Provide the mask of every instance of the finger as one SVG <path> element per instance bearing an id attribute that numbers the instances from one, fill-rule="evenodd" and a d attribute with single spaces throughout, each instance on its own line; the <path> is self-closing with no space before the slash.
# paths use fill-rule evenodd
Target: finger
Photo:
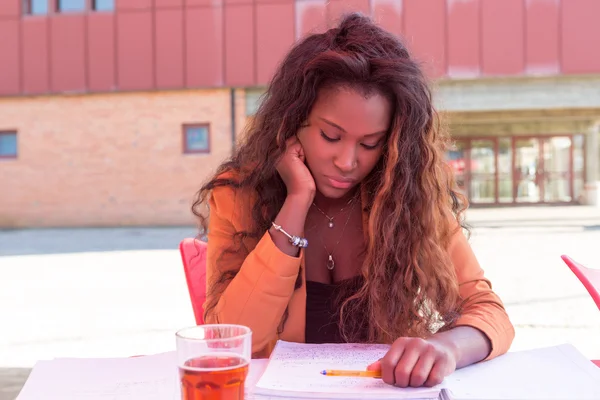
<path id="1" fill-rule="evenodd" d="M 424 385 L 430 375 L 431 371 L 434 366 L 436 360 L 435 355 L 431 352 L 427 352 L 420 356 L 418 361 L 412 371 L 410 378 L 410 386 L 415 387 L 420 387 Z"/>
<path id="2" fill-rule="evenodd" d="M 405 349 L 395 369 L 395 385 L 404 388 L 408 387 L 410 383 L 411 374 L 420 357 L 421 353 L 421 349 L 416 346 L 410 346 Z"/>
<path id="3" fill-rule="evenodd" d="M 370 371 L 380 371 L 381 369 L 381 363 L 379 359 L 378 361 L 377 361 L 373 363 L 368 366 L 367 365 L 367 370 Z"/>
<path id="4" fill-rule="evenodd" d="M 431 387 L 440 384 L 443 380 L 445 376 L 446 367 L 443 361 L 438 359 L 434 361 L 434 365 L 431 370 L 427 379 L 425 382 L 424 386 Z"/>
<path id="5" fill-rule="evenodd" d="M 403 340 L 400 339 L 395 342 L 384 356 L 380 361 L 382 380 L 386 383 L 391 385 L 395 385 L 395 369 L 404 351 L 405 343 Z"/>
<path id="6" fill-rule="evenodd" d="M 297 154 L 299 159 L 304 162 L 305 160 L 304 150 L 301 144 L 299 143 L 298 142 Z"/>
<path id="7" fill-rule="evenodd" d="M 289 138 L 288 138 L 286 142 L 286 150 L 290 151 L 294 150 L 297 144 L 299 144 L 299 142 L 297 136 L 293 136 Z"/>

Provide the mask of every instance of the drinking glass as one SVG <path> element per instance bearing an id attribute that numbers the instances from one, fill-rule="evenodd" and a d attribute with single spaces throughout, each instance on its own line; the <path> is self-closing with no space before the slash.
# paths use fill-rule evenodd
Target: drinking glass
<path id="1" fill-rule="evenodd" d="M 226 324 L 209 324 L 181 329 L 176 334 L 177 359 L 180 379 L 182 400 L 244 400 L 244 386 L 248 371 L 251 355 L 252 342 L 250 329 L 246 326 Z"/>

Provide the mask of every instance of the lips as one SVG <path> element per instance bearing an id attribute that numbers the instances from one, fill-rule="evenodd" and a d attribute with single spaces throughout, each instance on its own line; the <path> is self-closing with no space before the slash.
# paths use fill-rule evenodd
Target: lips
<path id="1" fill-rule="evenodd" d="M 351 187 L 352 187 L 355 182 L 355 180 L 347 178 L 339 177 L 332 177 L 326 176 L 326 178 L 331 186 L 338 189 L 347 189 Z"/>

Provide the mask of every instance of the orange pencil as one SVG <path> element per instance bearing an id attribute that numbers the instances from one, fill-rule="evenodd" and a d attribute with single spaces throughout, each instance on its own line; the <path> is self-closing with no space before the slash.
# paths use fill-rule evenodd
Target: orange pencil
<path id="1" fill-rule="evenodd" d="M 381 378 L 381 371 L 371 371 L 363 370 L 365 371 L 357 370 L 325 370 L 321 371 L 321 375 L 331 376 L 335 376 L 358 377 L 364 377 Z"/>

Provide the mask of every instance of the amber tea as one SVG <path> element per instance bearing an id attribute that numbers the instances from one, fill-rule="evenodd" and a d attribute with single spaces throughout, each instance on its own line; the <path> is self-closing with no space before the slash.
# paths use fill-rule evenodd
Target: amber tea
<path id="1" fill-rule="evenodd" d="M 249 364 L 247 360 L 235 354 L 221 354 L 207 355 L 189 360 L 183 366 L 179 368 L 179 373 L 181 382 L 182 400 L 244 400 L 244 386 Z"/>
<path id="2" fill-rule="evenodd" d="M 182 329 L 176 333 L 177 347 L 177 360 L 180 380 L 182 400 L 244 400 L 244 388 L 249 369 L 252 345 L 252 332 L 248 327 L 230 324 L 206 324 Z"/>

